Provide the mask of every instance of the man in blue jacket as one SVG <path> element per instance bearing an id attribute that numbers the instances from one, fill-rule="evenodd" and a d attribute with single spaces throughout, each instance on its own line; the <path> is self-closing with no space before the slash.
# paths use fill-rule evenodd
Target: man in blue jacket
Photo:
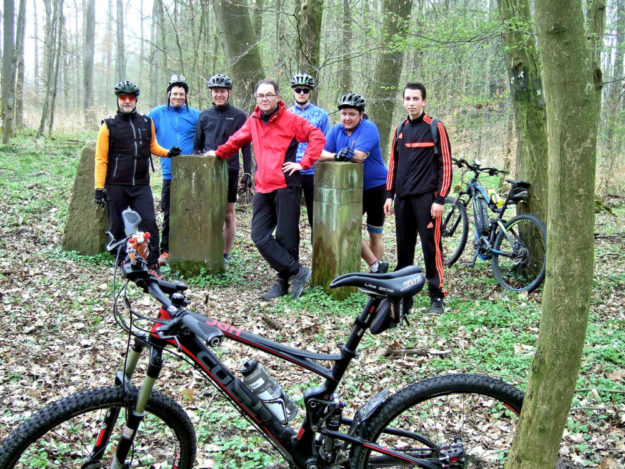
<path id="1" fill-rule="evenodd" d="M 156 138 L 160 145 L 169 148 L 173 146 L 180 147 L 183 155 L 193 154 L 193 144 L 196 126 L 200 111 L 188 106 L 188 93 L 189 89 L 184 76 L 179 74 L 175 74 L 170 77 L 167 89 L 168 103 L 152 109 L 147 115 L 153 120 L 156 132 Z M 169 261 L 169 227 L 170 205 L 170 192 L 172 176 L 170 158 L 161 158 L 161 163 L 163 182 L 161 198 L 161 208 L 164 214 L 162 236 L 161 236 L 159 264 L 164 265 Z"/>

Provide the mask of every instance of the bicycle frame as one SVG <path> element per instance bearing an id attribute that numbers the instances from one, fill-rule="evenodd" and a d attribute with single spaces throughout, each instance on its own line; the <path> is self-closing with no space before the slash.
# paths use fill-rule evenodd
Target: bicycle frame
<path id="1" fill-rule="evenodd" d="M 357 319 L 347 342 L 341 346 L 339 354 L 321 354 L 301 350 L 275 342 L 214 318 L 210 318 L 188 311 L 186 325 L 196 322 L 191 329 L 200 333 L 171 336 L 163 336 L 159 331 L 161 322 L 154 325 L 146 342 L 150 350 L 150 365 L 142 386 L 134 414 L 140 413 L 153 387 L 162 366 L 162 351 L 167 346 L 174 346 L 194 363 L 201 373 L 217 387 L 232 405 L 240 411 L 281 453 L 286 460 L 297 467 L 325 467 L 314 465 L 325 460 L 315 441 L 318 433 L 332 440 L 332 447 L 335 440 L 365 446 L 373 451 L 382 453 L 393 459 L 401 460 L 427 468 L 439 467 L 428 460 L 395 451 L 354 436 L 355 431 L 364 420 L 356 421 L 342 417 L 341 410 L 345 405 L 336 399 L 334 394 L 352 359 L 357 356 L 356 349 L 374 317 L 382 298 L 372 296 Z M 288 425 L 284 426 L 268 409 L 243 381 L 236 377 L 216 355 L 207 344 L 214 346 L 221 342 L 222 337 L 257 349 L 311 371 L 326 379 L 321 386 L 307 389 L 304 393 L 306 415 L 301 428 L 297 431 Z M 123 376 L 118 372 L 117 384 L 129 382 L 143 347 L 140 343 L 131 349 Z M 400 430 L 388 429 L 400 435 L 409 435 L 437 449 L 436 444 L 424 437 Z M 158 319 L 171 320 L 171 315 L 161 307 Z M 350 425 L 349 433 L 337 432 L 339 425 Z M 109 436 L 102 430 L 104 436 L 97 440 L 105 447 Z M 333 362 L 331 369 L 321 365 L 312 360 Z M 338 418 L 334 426 L 326 423 L 333 417 Z M 429 452 L 423 451 L 423 457 L 427 457 Z"/>

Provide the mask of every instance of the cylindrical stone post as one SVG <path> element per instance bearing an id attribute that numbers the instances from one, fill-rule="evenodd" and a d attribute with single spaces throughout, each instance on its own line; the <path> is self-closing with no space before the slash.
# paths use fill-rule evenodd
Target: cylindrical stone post
<path id="1" fill-rule="evenodd" d="M 86 255 L 94 255 L 105 251 L 105 245 L 107 241 L 105 234 L 108 228 L 107 210 L 94 204 L 94 192 L 95 142 L 90 142 L 84 146 L 81 152 L 80 159 L 75 178 L 68 212 L 68 216 L 63 235 L 62 246 L 64 250 L 73 250 Z"/>
<path id="2" fill-rule="evenodd" d="M 318 162 L 315 167 L 314 209 L 313 218 L 313 237 L 312 286 L 323 286 L 325 291 L 340 299 L 347 297 L 355 289 L 346 287 L 330 289 L 329 284 L 336 277 L 345 273 L 359 271 L 361 262 L 361 240 L 363 177 L 363 165 L 349 162 Z"/>
<path id="3" fill-rule="evenodd" d="M 228 180 L 227 161 L 219 158 L 199 156 L 179 156 L 172 159 L 172 181 L 170 197 L 170 267 L 186 275 L 197 275 L 203 268 L 206 273 L 222 273 L 225 269 L 223 255 L 224 246 L 223 227 L 226 213 Z"/>

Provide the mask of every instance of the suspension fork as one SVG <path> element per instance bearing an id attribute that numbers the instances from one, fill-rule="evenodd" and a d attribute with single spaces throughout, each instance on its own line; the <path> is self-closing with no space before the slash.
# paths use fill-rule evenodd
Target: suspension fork
<path id="1" fill-rule="evenodd" d="M 109 408 L 101 423 L 97 438 L 92 451 L 82 467 L 86 468 L 90 467 L 94 464 L 99 463 L 109 443 L 112 432 L 121 410 L 120 408 Z M 120 370 L 116 373 L 115 382 L 116 386 L 123 386 L 127 395 L 131 392 L 131 386 L 130 382 L 133 375 L 142 352 L 146 344 L 146 336 L 138 336 L 129 350 L 125 362 L 124 370 Z"/>
<path id="2" fill-rule="evenodd" d="M 151 393 L 155 383 L 162 369 L 162 355 L 163 351 L 162 347 L 156 346 L 150 347 L 150 358 L 148 368 L 141 387 L 140 387 L 136 402 L 133 410 L 128 412 L 126 419 L 126 424 L 122 432 L 121 438 L 118 445 L 116 453 L 110 466 L 110 469 L 123 469 L 128 454 L 133 445 L 136 434 L 145 415 L 145 410 Z"/>

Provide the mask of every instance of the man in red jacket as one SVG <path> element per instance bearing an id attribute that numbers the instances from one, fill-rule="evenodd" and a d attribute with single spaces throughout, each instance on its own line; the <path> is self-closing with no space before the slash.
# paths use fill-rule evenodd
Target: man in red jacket
<path id="1" fill-rule="evenodd" d="M 299 297 L 310 279 L 311 271 L 299 263 L 299 226 L 301 191 L 301 170 L 311 168 L 320 155 L 325 143 L 325 138 L 322 132 L 302 117 L 287 111 L 279 93 L 279 87 L 274 81 L 266 79 L 258 82 L 256 86 L 257 107 L 241 128 L 231 136 L 225 144 L 219 146 L 216 151 L 208 151 L 205 155 L 227 158 L 252 141 L 256 161 L 255 188 L 256 192 L 253 203 L 252 239 L 262 255 L 277 273 L 277 280 L 261 298 L 268 300 L 287 295 L 290 279 L 293 299 Z M 296 162 L 297 143 L 309 143 L 300 162 Z"/>

